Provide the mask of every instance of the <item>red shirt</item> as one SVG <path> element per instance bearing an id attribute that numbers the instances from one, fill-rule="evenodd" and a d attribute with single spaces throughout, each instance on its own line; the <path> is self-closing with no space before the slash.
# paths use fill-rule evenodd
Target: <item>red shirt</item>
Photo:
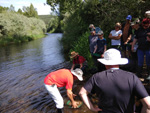
<path id="1" fill-rule="evenodd" d="M 78 57 L 73 59 L 73 64 L 83 64 L 81 63 L 85 62 L 85 58 L 83 56 L 79 56 L 78 54 Z"/>
<path id="2" fill-rule="evenodd" d="M 47 85 L 51 85 L 56 84 L 58 88 L 59 87 L 65 87 L 66 85 L 66 89 L 72 89 L 73 83 L 73 76 L 70 70 L 66 69 L 62 69 L 55 71 L 48 74 L 44 80 L 44 83 Z"/>

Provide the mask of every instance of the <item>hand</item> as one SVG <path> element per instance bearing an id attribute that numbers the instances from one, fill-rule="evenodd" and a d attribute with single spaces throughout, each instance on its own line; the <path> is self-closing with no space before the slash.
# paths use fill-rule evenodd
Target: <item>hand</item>
<path id="1" fill-rule="evenodd" d="M 104 58 L 104 54 L 102 54 L 101 57 Z"/>
<path id="2" fill-rule="evenodd" d="M 78 104 L 80 104 L 76 101 L 75 101 L 73 102 L 72 103 L 72 108 L 78 108 Z"/>
<path id="3" fill-rule="evenodd" d="M 147 41 L 149 41 L 150 43 L 150 39 L 147 35 L 146 39 L 147 37 Z"/>
<path id="4" fill-rule="evenodd" d="M 98 112 L 98 111 L 102 111 L 103 110 L 97 107 L 95 107 L 94 106 L 93 111 Z"/>
<path id="5" fill-rule="evenodd" d="M 127 43 L 128 42 L 124 42 L 125 46 Z"/>

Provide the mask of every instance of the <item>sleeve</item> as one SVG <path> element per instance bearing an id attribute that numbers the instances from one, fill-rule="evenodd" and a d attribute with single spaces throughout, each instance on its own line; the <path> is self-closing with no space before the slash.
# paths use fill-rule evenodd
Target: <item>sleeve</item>
<path id="1" fill-rule="evenodd" d="M 149 95 L 146 90 L 144 86 L 140 80 L 138 79 L 140 78 L 135 77 L 135 85 L 134 89 L 136 96 L 140 99 L 144 98 L 148 96 L 149 96 Z"/>
<path id="2" fill-rule="evenodd" d="M 79 60 L 78 58 L 79 62 L 79 64 L 83 63 L 85 60 L 86 59 L 82 56 L 79 56 Z"/>
<path id="3" fill-rule="evenodd" d="M 107 42 L 105 38 L 105 44 L 103 45 L 107 45 Z"/>
<path id="4" fill-rule="evenodd" d="M 94 88 L 94 76 L 93 76 L 85 83 L 84 87 L 87 91 L 87 92 L 95 94 L 93 93 L 95 93 Z"/>
<path id="5" fill-rule="evenodd" d="M 120 30 L 119 34 L 122 34 L 122 30 Z"/>

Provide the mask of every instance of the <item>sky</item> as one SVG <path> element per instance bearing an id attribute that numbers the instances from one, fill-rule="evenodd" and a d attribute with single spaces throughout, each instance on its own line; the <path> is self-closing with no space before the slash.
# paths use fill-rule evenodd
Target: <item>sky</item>
<path id="1" fill-rule="evenodd" d="M 15 11 L 18 11 L 19 7 L 21 10 L 23 7 L 24 6 L 29 7 L 31 3 L 33 4 L 34 8 L 36 8 L 39 16 L 40 15 L 47 15 L 51 13 L 50 6 L 46 4 L 46 0 L 0 0 L 0 6 L 6 7 L 10 7 L 11 4 L 15 7 Z"/>

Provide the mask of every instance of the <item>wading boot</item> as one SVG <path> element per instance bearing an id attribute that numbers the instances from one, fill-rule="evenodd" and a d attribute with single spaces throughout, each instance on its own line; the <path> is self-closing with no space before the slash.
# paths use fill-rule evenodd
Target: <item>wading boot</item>
<path id="1" fill-rule="evenodd" d="M 139 66 L 137 68 L 137 73 L 136 74 L 138 77 L 142 77 L 142 73 L 143 67 Z"/>
<path id="2" fill-rule="evenodd" d="M 57 108 L 57 113 L 64 113 L 64 108 L 61 109 Z"/>
<path id="3" fill-rule="evenodd" d="M 150 80 L 150 66 L 147 67 L 148 77 L 145 79 Z"/>

